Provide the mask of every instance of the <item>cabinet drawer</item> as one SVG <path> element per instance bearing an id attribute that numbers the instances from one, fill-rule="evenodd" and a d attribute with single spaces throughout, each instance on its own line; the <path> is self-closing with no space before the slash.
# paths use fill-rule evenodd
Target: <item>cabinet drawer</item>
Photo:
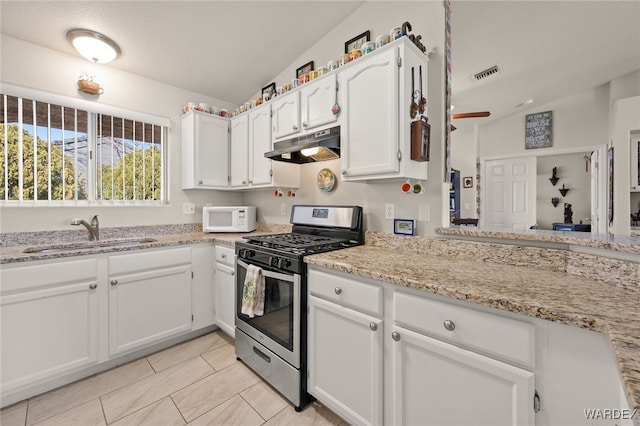
<path id="1" fill-rule="evenodd" d="M 2 284 L 2 295 L 7 294 L 60 285 L 83 282 L 97 282 L 97 260 L 94 258 L 85 258 L 87 259 L 68 261 L 60 261 L 52 263 L 40 264 L 31 264 L 27 266 L 11 267 L 7 267 L 0 270 L 0 281 Z"/>
<path id="2" fill-rule="evenodd" d="M 308 276 L 308 285 L 309 293 L 325 299 L 356 310 L 374 315 L 381 316 L 383 312 L 383 290 L 381 286 L 326 273 L 321 271 L 311 270 Z"/>
<path id="3" fill-rule="evenodd" d="M 394 322 L 398 325 L 453 342 L 457 344 L 489 354 L 532 368 L 535 364 L 535 352 L 534 348 L 535 328 L 532 324 L 472 309 L 400 292 L 395 292 L 393 297 L 394 315 Z"/>
<path id="4" fill-rule="evenodd" d="M 191 251 L 190 247 L 182 247 L 173 249 L 157 250 L 150 252 L 135 253 L 133 254 L 129 253 L 120 255 L 109 256 L 109 274 L 111 275 L 162 268 L 167 268 L 180 265 L 191 265 Z"/>
<path id="5" fill-rule="evenodd" d="M 230 266 L 234 266 L 235 260 L 235 252 L 233 248 L 220 245 L 216 244 L 215 247 L 215 262 L 220 263 Z"/>

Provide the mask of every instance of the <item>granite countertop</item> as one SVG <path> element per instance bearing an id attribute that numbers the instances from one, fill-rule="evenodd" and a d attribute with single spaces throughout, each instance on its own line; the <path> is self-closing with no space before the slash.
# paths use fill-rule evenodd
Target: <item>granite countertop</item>
<path id="1" fill-rule="evenodd" d="M 36 247 L 40 244 L 19 245 L 3 247 L 0 254 L 0 264 L 9 264 L 22 262 L 53 259 L 105 253 L 111 253 L 145 249 L 167 247 L 187 244 L 208 243 L 224 244 L 233 247 L 236 241 L 247 235 L 258 235 L 270 233 L 263 231 L 256 231 L 249 233 L 211 233 L 195 232 L 176 234 L 145 235 L 144 238 L 156 240 L 151 242 L 144 242 L 117 246 L 93 246 L 87 241 L 87 245 L 83 247 L 84 242 L 77 244 L 77 247 L 63 250 L 37 252 L 33 253 L 23 253 L 27 247 Z M 101 239 L 100 243 L 108 243 L 109 241 L 120 240 L 120 238 L 113 239 Z"/>
<path id="2" fill-rule="evenodd" d="M 403 251 L 368 245 L 305 257 L 307 263 L 336 270 L 496 308 L 600 332 L 607 335 L 614 351 L 631 408 L 640 409 L 640 292 L 614 286 L 588 278 L 532 267 L 516 266 Z"/>
<path id="3" fill-rule="evenodd" d="M 436 233 L 442 235 L 447 235 L 469 237 L 496 238 L 507 240 L 520 240 L 570 244 L 579 246 L 611 250 L 640 255 L 640 237 L 634 236 L 627 236 L 604 234 L 594 234 L 587 232 L 554 231 L 546 230 L 532 230 L 516 231 L 501 229 L 481 228 L 470 226 L 453 226 L 446 228 L 436 228 Z"/>

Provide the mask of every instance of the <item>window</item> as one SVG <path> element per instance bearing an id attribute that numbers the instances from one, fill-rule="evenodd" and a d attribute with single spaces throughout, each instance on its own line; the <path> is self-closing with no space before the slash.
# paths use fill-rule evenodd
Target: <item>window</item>
<path id="1" fill-rule="evenodd" d="M 165 156 L 163 147 L 166 131 L 165 126 L 75 108 L 8 95 L 0 95 L 0 173 L 3 183 L 0 187 L 0 201 L 7 205 L 29 202 L 37 204 L 162 204 L 165 200 Z"/>

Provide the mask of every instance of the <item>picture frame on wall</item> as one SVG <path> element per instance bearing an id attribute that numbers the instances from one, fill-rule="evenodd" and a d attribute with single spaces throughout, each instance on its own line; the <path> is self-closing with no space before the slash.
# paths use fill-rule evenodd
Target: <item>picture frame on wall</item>
<path id="1" fill-rule="evenodd" d="M 472 188 L 473 186 L 473 177 L 469 176 L 470 177 L 463 177 L 463 188 Z"/>
<path id="2" fill-rule="evenodd" d="M 415 236 L 415 219 L 394 219 L 394 234 L 398 235 L 402 235 Z"/>
<path id="3" fill-rule="evenodd" d="M 311 61 L 307 63 L 296 69 L 296 78 L 298 78 L 303 74 L 309 73 L 309 72 L 314 70 L 314 61 Z"/>
<path id="4" fill-rule="evenodd" d="M 345 42 L 345 49 L 344 53 L 346 54 L 350 52 L 351 50 L 356 49 L 360 49 L 365 42 L 371 41 L 371 35 L 369 30 L 368 30 Z"/>
<path id="5" fill-rule="evenodd" d="M 273 82 L 268 85 L 262 88 L 261 95 L 263 101 L 267 101 L 271 99 L 274 95 L 276 91 L 276 84 L 277 83 Z"/>

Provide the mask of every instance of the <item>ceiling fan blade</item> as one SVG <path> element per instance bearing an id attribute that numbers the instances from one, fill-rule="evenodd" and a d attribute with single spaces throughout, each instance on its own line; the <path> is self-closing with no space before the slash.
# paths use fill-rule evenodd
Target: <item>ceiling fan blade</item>
<path id="1" fill-rule="evenodd" d="M 483 112 L 478 112 L 458 113 L 452 114 L 452 118 L 454 119 L 467 118 L 481 118 L 490 116 L 490 112 L 488 111 L 481 111 Z"/>

